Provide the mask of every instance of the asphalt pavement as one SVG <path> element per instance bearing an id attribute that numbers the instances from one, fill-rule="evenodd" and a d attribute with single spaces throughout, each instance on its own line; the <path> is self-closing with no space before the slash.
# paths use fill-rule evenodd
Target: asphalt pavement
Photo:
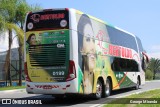
<path id="1" fill-rule="evenodd" d="M 1 104 L 3 99 L 12 99 L 11 102 L 13 104 L 5 104 L 0 105 L 0 106 L 7 107 L 22 107 L 22 106 L 21 104 L 16 104 L 18 100 L 22 100 L 25 101 L 20 103 L 27 103 L 23 105 L 23 107 L 36 106 L 47 106 L 45 107 L 52 106 L 70 106 L 89 107 L 87 106 L 93 107 L 102 106 L 102 104 L 106 104 L 109 100 L 113 99 L 120 98 L 133 94 L 139 94 L 139 93 L 147 91 L 156 89 L 160 89 L 160 80 L 156 80 L 158 81 L 147 81 L 145 85 L 139 87 L 141 88 L 137 90 L 135 90 L 131 88 L 127 89 L 123 89 L 115 91 L 112 92 L 111 96 L 110 96 L 106 98 L 102 98 L 98 100 L 95 100 L 89 97 L 85 96 L 73 96 L 69 98 L 59 99 L 58 100 L 53 97 L 50 95 L 32 94 L 27 94 L 25 89 L 21 89 L 5 91 L 0 91 L 0 97 L 1 101 L 0 104 Z M 26 100 L 37 101 L 37 104 L 33 105 L 27 104 L 30 103 L 31 102 L 25 102 Z M 15 99 L 15 101 L 12 100 Z M 33 103 L 35 103 L 34 101 Z"/>

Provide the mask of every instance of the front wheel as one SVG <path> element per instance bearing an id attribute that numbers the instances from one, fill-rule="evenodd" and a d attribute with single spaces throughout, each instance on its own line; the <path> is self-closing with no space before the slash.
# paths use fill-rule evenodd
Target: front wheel
<path id="1" fill-rule="evenodd" d="M 96 93 L 94 93 L 94 98 L 96 99 L 100 99 L 102 96 L 102 85 L 101 81 L 98 80 L 97 82 L 96 89 Z"/>
<path id="2" fill-rule="evenodd" d="M 135 88 L 137 90 L 138 90 L 140 86 L 140 82 L 139 78 L 137 78 L 137 82 Z"/>

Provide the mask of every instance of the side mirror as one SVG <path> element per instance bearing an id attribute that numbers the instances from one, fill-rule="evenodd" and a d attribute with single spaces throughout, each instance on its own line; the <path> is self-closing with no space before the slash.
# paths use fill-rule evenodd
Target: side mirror
<path id="1" fill-rule="evenodd" d="M 146 63 L 149 63 L 149 59 L 147 54 L 143 52 L 142 51 L 142 56 L 143 54 L 145 61 L 146 59 Z"/>
<path id="2" fill-rule="evenodd" d="M 145 72 L 146 67 L 147 68 L 149 61 L 149 59 L 147 55 L 143 52 L 142 53 L 143 56 L 142 61 L 142 68 Z"/>

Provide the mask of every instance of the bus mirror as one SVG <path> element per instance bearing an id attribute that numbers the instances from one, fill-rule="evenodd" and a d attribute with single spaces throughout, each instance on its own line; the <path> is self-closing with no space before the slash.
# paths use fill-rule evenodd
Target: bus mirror
<path id="1" fill-rule="evenodd" d="M 142 61 L 142 69 L 145 71 L 148 65 L 149 61 L 149 59 L 147 55 L 143 52 L 142 53 L 143 56 Z"/>
<path id="2" fill-rule="evenodd" d="M 144 60 L 147 62 L 145 63 L 149 63 L 149 59 L 147 54 L 143 52 L 142 53 L 142 54 L 144 58 Z"/>
<path id="3" fill-rule="evenodd" d="M 145 71 L 147 67 L 147 64 L 143 56 L 142 61 L 142 69 Z"/>

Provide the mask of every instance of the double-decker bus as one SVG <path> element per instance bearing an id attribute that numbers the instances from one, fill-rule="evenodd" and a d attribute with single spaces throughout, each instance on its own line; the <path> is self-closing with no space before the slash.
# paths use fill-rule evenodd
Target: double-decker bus
<path id="1" fill-rule="evenodd" d="M 62 9 L 46 9 L 34 12 L 29 12 L 26 17 L 25 26 L 25 41 L 24 43 L 25 49 L 24 53 L 25 59 L 26 89 L 28 93 L 35 94 L 49 94 L 53 95 L 57 97 L 70 94 L 83 94 L 87 95 L 91 94 L 97 99 L 109 96 L 112 90 L 116 90 L 124 88 L 133 87 L 137 88 L 145 83 L 145 63 L 148 58 L 144 51 L 140 40 L 138 37 L 119 28 L 111 25 L 101 20 L 96 18 L 74 9 L 68 8 Z"/>

